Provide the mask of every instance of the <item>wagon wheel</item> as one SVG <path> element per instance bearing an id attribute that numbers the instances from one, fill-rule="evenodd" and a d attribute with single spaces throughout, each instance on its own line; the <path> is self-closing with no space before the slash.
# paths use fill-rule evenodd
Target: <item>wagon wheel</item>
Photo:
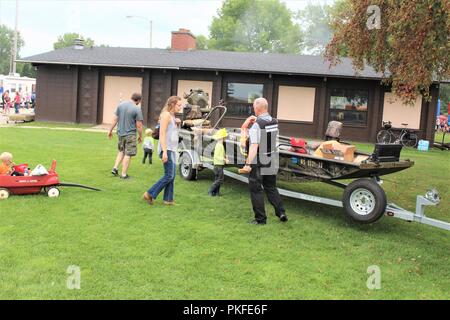
<path id="1" fill-rule="evenodd" d="M 9 190 L 4 188 L 0 188 L 0 200 L 3 200 L 8 198 L 10 194 Z"/>
<path id="2" fill-rule="evenodd" d="M 60 194 L 60 192 L 58 188 L 54 187 L 49 187 L 47 193 L 48 197 L 52 198 L 54 197 L 58 197 Z"/>
<path id="3" fill-rule="evenodd" d="M 181 157 L 180 162 L 180 173 L 182 177 L 186 180 L 196 180 L 197 176 L 197 171 L 198 170 L 194 169 L 192 161 L 190 155 L 185 152 L 184 152 Z"/>
<path id="4" fill-rule="evenodd" d="M 366 224 L 372 223 L 381 218 L 385 211 L 387 203 L 385 191 L 373 180 L 369 179 L 359 179 L 350 183 L 345 189 L 343 195 L 343 202 L 344 208 L 348 216 L 358 222 Z"/>

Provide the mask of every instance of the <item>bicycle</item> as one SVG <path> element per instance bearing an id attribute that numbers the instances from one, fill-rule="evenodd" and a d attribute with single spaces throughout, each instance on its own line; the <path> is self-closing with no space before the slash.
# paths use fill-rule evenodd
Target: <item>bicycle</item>
<path id="1" fill-rule="evenodd" d="M 394 140 L 394 143 L 401 144 L 406 147 L 416 147 L 418 142 L 417 134 L 413 131 L 406 128 L 409 125 L 406 123 L 401 123 L 405 128 L 401 129 L 400 133 L 395 133 L 392 129 L 392 125 L 391 121 L 383 121 L 383 130 L 379 131 L 377 135 L 377 142 L 386 144 L 390 143 Z"/>

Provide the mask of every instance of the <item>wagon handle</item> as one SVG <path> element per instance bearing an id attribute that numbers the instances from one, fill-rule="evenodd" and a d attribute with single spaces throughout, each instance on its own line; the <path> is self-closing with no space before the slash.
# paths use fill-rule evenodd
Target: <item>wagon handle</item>
<path id="1" fill-rule="evenodd" d="M 54 173 L 56 168 L 56 161 L 54 158 L 52 161 L 51 167 L 49 171 L 50 172 Z"/>

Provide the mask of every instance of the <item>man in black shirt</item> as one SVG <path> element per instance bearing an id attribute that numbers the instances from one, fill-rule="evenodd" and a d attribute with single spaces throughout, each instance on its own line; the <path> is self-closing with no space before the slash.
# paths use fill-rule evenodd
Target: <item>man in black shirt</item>
<path id="1" fill-rule="evenodd" d="M 278 134 L 278 123 L 277 119 L 271 117 L 268 112 L 268 101 L 264 98 L 259 98 L 254 101 L 253 106 L 256 117 L 255 121 L 249 131 L 249 151 L 246 163 L 241 172 L 249 172 L 249 185 L 252 204 L 255 215 L 255 219 L 250 223 L 255 224 L 266 224 L 267 217 L 265 212 L 264 197 L 265 192 L 269 201 L 274 208 L 276 214 L 282 222 L 286 222 L 288 219 L 279 193 L 276 184 L 278 169 L 278 155 L 276 143 Z"/>

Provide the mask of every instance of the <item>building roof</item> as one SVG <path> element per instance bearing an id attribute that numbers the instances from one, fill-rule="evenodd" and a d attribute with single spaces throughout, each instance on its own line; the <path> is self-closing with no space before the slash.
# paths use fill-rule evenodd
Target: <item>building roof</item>
<path id="1" fill-rule="evenodd" d="M 141 68 L 150 68 L 227 71 L 262 73 L 308 75 L 335 77 L 344 77 L 374 79 L 381 79 L 381 75 L 368 66 L 357 74 L 352 66 L 351 60 L 347 58 L 342 58 L 342 62 L 336 66 L 331 68 L 329 62 L 325 61 L 323 57 L 319 56 L 288 54 L 239 52 L 216 51 L 208 50 L 174 51 L 167 49 L 126 48 L 118 47 L 87 47 L 83 49 L 74 49 L 73 46 L 17 60 L 21 62 L 30 62 L 36 64 L 60 64 Z"/>

